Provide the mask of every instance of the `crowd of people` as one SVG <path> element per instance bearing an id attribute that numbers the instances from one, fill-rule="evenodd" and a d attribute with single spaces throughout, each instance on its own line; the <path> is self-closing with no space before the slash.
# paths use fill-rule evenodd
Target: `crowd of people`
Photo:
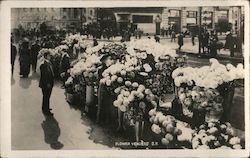
<path id="1" fill-rule="evenodd" d="M 32 67 L 33 72 L 36 72 L 37 59 L 37 55 L 41 47 L 42 48 L 53 48 L 58 45 L 59 45 L 67 33 L 75 33 L 70 31 L 66 32 L 65 30 L 55 31 L 48 30 L 46 34 L 42 31 L 38 31 L 34 29 L 28 30 L 18 29 L 12 34 L 11 43 L 11 55 L 12 75 L 14 70 L 14 65 L 17 52 L 19 52 L 20 70 L 20 75 L 25 78 L 27 78 L 30 71 L 30 67 Z M 228 49 L 230 52 L 230 56 L 234 57 L 235 52 L 239 46 L 239 42 L 235 36 L 230 32 L 226 33 L 225 43 L 221 42 L 218 37 L 217 32 L 213 30 L 201 29 L 200 33 L 198 36 L 198 38 L 203 54 L 208 54 L 216 58 L 218 50 L 223 49 Z M 105 39 L 109 40 L 113 38 L 117 35 L 117 31 L 111 27 L 101 28 L 100 24 L 96 23 L 92 23 L 84 26 L 80 32 L 81 34 L 93 37 L 95 45 L 97 45 L 97 39 Z M 167 29 L 161 28 L 161 36 L 169 36 L 171 42 L 176 42 L 176 38 L 179 46 L 178 49 L 181 50 L 184 44 L 185 32 L 176 33 L 175 29 L 170 27 Z M 120 34 L 122 38 L 120 42 L 130 41 L 132 35 L 137 39 L 141 39 L 144 33 L 140 28 L 132 30 L 131 28 L 121 30 Z M 190 34 L 191 40 L 193 47 L 195 44 L 195 39 L 197 35 L 191 31 Z M 160 42 L 160 36 L 156 35 L 154 37 L 156 42 Z M 14 43 L 18 44 L 18 49 L 17 47 Z"/>
<path id="2" fill-rule="evenodd" d="M 36 73 L 37 65 L 37 57 L 39 52 L 41 48 L 53 48 L 59 45 L 65 35 L 64 33 L 60 32 L 53 32 L 53 34 L 48 33 L 46 34 L 41 34 L 41 32 L 36 32 L 35 34 L 33 30 L 25 30 L 21 35 L 21 30 L 17 33 L 13 33 L 11 36 L 11 56 L 12 74 L 13 76 L 15 60 L 18 52 L 19 56 L 20 72 L 20 76 L 23 78 L 27 78 L 30 73 L 31 68 L 35 74 Z"/>

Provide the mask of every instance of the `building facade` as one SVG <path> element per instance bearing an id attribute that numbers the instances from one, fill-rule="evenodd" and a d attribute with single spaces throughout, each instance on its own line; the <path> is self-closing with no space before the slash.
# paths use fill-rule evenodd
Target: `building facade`
<path id="1" fill-rule="evenodd" d="M 137 7 L 133 8 L 13 8 L 11 11 L 11 25 L 12 29 L 17 28 L 21 26 L 25 29 L 39 29 L 40 24 L 45 23 L 50 29 L 71 29 L 82 28 L 84 24 L 99 22 L 103 28 L 111 26 L 119 32 L 122 30 L 129 28 L 133 30 L 138 28 L 144 31 L 144 33 L 155 34 L 159 34 L 161 28 L 166 28 L 173 27 L 176 32 L 186 31 L 201 25 L 207 27 L 207 29 L 215 30 L 225 32 L 227 29 L 236 32 L 242 27 L 244 9 L 243 7 L 233 6 L 235 7 L 169 7 L 165 8 L 161 7 L 151 7 L 141 8 Z"/>
<path id="2" fill-rule="evenodd" d="M 164 8 L 162 12 L 162 20 L 161 27 L 167 28 L 174 24 L 177 32 L 184 31 L 190 29 L 191 26 L 197 26 L 201 24 L 202 26 L 206 26 L 207 28 L 208 29 L 220 31 L 232 30 L 232 31 L 236 32 L 240 26 L 239 25 L 242 20 L 242 18 L 244 13 L 244 9 L 245 8 L 236 6 L 234 7 L 188 7 L 168 8 Z"/>
<path id="3" fill-rule="evenodd" d="M 95 20 L 96 20 L 96 9 L 94 8 L 12 8 L 11 13 L 11 28 L 14 29 L 20 27 L 21 27 L 26 30 L 27 29 L 39 29 L 39 26 L 43 23 L 44 23 L 51 29 L 66 29 L 81 28 L 83 24 L 91 22 Z"/>

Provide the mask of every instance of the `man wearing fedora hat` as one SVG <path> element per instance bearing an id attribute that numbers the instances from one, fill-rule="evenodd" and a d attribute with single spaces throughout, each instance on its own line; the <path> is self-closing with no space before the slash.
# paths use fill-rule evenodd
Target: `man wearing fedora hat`
<path id="1" fill-rule="evenodd" d="M 54 74 L 52 65 L 50 61 L 51 59 L 51 54 L 50 56 L 49 52 L 45 52 L 44 55 L 44 62 L 41 64 L 40 69 L 41 75 L 39 83 L 39 86 L 42 90 L 43 97 L 42 106 L 42 110 L 45 115 L 50 116 L 54 114 L 50 112 L 50 104 L 49 102 L 54 83 Z"/>

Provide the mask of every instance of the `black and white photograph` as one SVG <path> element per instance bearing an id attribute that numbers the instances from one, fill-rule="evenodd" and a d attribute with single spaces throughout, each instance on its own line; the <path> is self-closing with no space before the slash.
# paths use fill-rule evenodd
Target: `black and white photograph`
<path id="1" fill-rule="evenodd" d="M 210 5 L 170 5 L 160 6 L 140 5 L 140 4 L 112 6 L 112 0 L 110 7 L 91 4 L 79 6 L 56 5 L 46 7 L 37 5 L 15 6 L 9 8 L 10 17 L 5 20 L 9 25 L 9 51 L 1 52 L 2 57 L 6 57 L 9 64 L 2 69 L 11 69 L 4 74 L 10 82 L 10 86 L 1 81 L 1 95 L 6 94 L 3 86 L 9 86 L 10 92 L 9 100 L 10 105 L 4 105 L 0 101 L 1 106 L 9 106 L 9 128 L 10 142 L 9 146 L 11 151 L 56 151 L 72 150 L 83 151 L 87 150 L 98 151 L 155 151 L 174 152 L 190 151 L 194 152 L 205 151 L 222 151 L 224 157 L 235 151 L 249 151 L 249 80 L 249 42 L 247 28 L 249 24 L 249 7 L 243 3 L 228 5 L 215 5 L 211 1 Z M 3 147 L 6 142 L 2 141 Z"/>

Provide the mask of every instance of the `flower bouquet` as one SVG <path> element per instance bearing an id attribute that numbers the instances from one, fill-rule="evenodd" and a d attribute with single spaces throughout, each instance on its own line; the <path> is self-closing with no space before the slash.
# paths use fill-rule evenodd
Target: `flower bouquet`
<path id="1" fill-rule="evenodd" d="M 172 72 L 172 76 L 174 80 L 175 85 L 176 95 L 179 101 L 182 105 L 184 115 L 194 119 L 193 121 L 194 123 L 198 121 L 199 123 L 194 126 L 198 126 L 206 120 L 206 121 L 215 120 L 220 120 L 225 109 L 225 103 L 229 105 L 233 102 L 226 102 L 227 99 L 225 95 L 226 92 L 225 89 L 228 89 L 228 85 L 232 85 L 231 83 L 235 80 L 244 77 L 244 70 L 242 65 L 240 64 L 236 67 L 229 64 L 225 66 L 221 64 L 215 59 L 210 59 L 211 66 L 204 66 L 200 68 L 184 67 L 178 68 Z M 230 98 L 234 98 L 231 95 Z"/>
<path id="2" fill-rule="evenodd" d="M 177 127 L 177 121 L 173 116 L 169 115 L 165 115 L 161 112 L 157 111 L 156 108 L 149 110 L 150 121 L 152 124 L 151 129 L 156 135 L 159 140 L 160 138 L 160 141 L 164 147 L 169 148 L 177 148 L 177 137 L 182 134 L 182 133 L 181 129 Z"/>
<path id="3" fill-rule="evenodd" d="M 65 85 L 66 99 L 68 103 L 75 105 L 75 104 L 84 103 L 85 95 L 85 84 L 84 79 L 80 76 L 76 76 L 73 78 L 74 77 L 69 77 L 65 83 Z"/>
<path id="4" fill-rule="evenodd" d="M 195 149 L 242 149 L 243 147 L 243 143 L 239 137 L 235 136 L 235 134 L 233 128 L 232 128 L 230 123 L 226 122 L 227 123 L 221 123 L 217 121 L 215 122 L 209 122 L 202 125 L 197 129 L 193 136 L 192 141 L 192 148 Z"/>

